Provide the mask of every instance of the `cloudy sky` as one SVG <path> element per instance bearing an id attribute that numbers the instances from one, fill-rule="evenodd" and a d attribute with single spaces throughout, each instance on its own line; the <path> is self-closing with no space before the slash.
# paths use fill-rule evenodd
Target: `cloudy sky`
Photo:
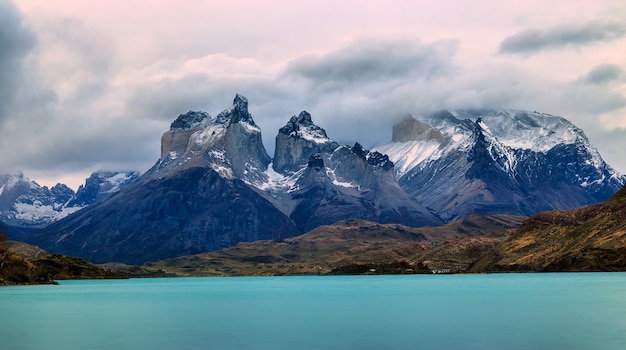
<path id="1" fill-rule="evenodd" d="M 535 110 L 565 117 L 583 129 L 608 163 L 621 172 L 626 172 L 626 2 L 622 0 L 480 1 L 344 1 L 130 0 L 0 0 L 0 173 L 23 172 L 27 177 L 49 186 L 61 181 L 76 189 L 93 170 L 147 170 L 160 156 L 160 137 L 178 115 L 189 110 L 202 110 L 214 115 L 229 107 L 236 92 L 248 97 L 253 118 L 262 129 L 266 148 L 272 155 L 274 136 L 289 117 L 306 109 L 331 137 L 343 144 L 358 141 L 369 148 L 389 141 L 393 122 L 407 114 L 418 114 L 445 108 L 491 107 Z"/>

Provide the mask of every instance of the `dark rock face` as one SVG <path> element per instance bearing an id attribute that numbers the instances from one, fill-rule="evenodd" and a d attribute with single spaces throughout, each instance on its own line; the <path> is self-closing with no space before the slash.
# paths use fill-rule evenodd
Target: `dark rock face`
<path id="1" fill-rule="evenodd" d="M 170 130 L 181 129 L 190 129 L 197 126 L 203 122 L 210 119 L 210 115 L 208 113 L 199 111 L 190 111 L 181 115 L 170 125 Z"/>
<path id="2" fill-rule="evenodd" d="M 393 162 L 385 155 L 378 152 L 370 152 L 357 142 L 353 147 L 341 146 L 328 138 L 324 129 L 314 124 L 309 113 L 303 112 L 297 116 L 293 116 L 287 124 L 280 129 L 276 137 L 276 149 L 273 165 L 275 171 L 288 176 L 297 176 L 296 186 L 290 191 L 290 196 L 282 201 L 290 200 L 294 202 L 285 212 L 295 223 L 301 231 L 307 231 L 321 225 L 330 224 L 342 219 L 356 218 L 385 223 L 398 223 L 413 226 L 438 225 L 442 221 L 425 208 L 411 198 L 400 188 L 393 171 Z"/>
<path id="3" fill-rule="evenodd" d="M 216 118 L 216 122 L 220 124 L 229 124 L 243 122 L 250 124 L 256 127 L 257 126 L 252 118 L 251 114 L 248 111 L 248 101 L 246 97 L 237 94 L 233 100 L 233 104 L 231 108 L 220 113 Z"/>
<path id="4" fill-rule="evenodd" d="M 322 156 L 318 154 L 314 154 L 309 157 L 308 165 L 306 165 L 310 168 L 314 168 L 315 167 L 320 168 L 324 168 L 324 162 Z"/>
<path id="5" fill-rule="evenodd" d="M 52 251 L 80 257 L 96 263 L 115 261 L 133 264 L 154 260 L 215 250 L 234 245 L 239 242 L 289 237 L 300 233 L 288 218 L 240 180 L 226 180 L 209 168 L 193 167 L 161 179 L 141 179 L 125 188 L 117 195 L 104 202 L 89 207 L 80 212 L 49 226 L 45 230 L 25 240 Z"/>
<path id="6" fill-rule="evenodd" d="M 292 198 L 299 203 L 291 213 L 290 217 L 302 232 L 306 232 L 321 225 L 327 225 L 346 218 L 357 218 L 374 221 L 377 221 L 374 205 L 366 199 L 359 196 L 333 184 L 331 179 L 326 174 L 326 169 L 322 167 L 308 167 L 299 179 L 298 184 L 299 189 L 292 194 Z"/>
<path id="7" fill-rule="evenodd" d="M 50 194 L 55 198 L 54 202 L 59 203 L 66 203 L 71 200 L 74 194 L 74 191 L 66 185 L 60 183 L 50 188 Z"/>
<path id="8" fill-rule="evenodd" d="M 320 137 L 327 138 L 325 130 L 314 124 L 312 121 L 311 115 L 306 111 L 302 111 L 298 116 L 292 116 L 286 125 L 280 128 L 278 132 L 288 135 L 296 134 L 300 131 L 300 127 L 311 127 L 318 132 Z"/>

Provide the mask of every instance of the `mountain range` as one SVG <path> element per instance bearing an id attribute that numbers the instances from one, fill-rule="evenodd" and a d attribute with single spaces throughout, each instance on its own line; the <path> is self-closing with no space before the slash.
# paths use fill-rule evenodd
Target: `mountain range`
<path id="1" fill-rule="evenodd" d="M 436 226 L 474 214 L 494 214 L 532 215 L 544 210 L 573 208 L 604 201 L 623 186 L 626 179 L 605 163 L 581 131 L 564 118 L 534 112 L 507 110 L 478 110 L 446 111 L 420 117 L 410 117 L 394 126 L 392 142 L 369 151 L 359 144 L 341 145 L 329 138 L 324 129 L 313 123 L 311 115 L 304 111 L 292 117 L 277 133 L 274 157 L 268 155 L 261 140 L 261 131 L 248 111 L 248 99 L 237 94 L 231 107 L 213 117 L 205 112 L 189 112 L 178 116 L 161 138 L 161 156 L 153 167 L 110 197 L 96 202 L 23 238 L 48 250 L 81 257 L 96 262 L 137 263 L 222 249 L 243 242 L 262 240 L 283 240 L 344 219 L 360 219 L 383 224 L 400 224 L 412 227 Z"/>
<path id="2" fill-rule="evenodd" d="M 76 192 L 64 184 L 58 184 L 50 188 L 38 184 L 20 173 L 12 175 L 0 175 L 0 220 L 7 225 L 29 228 L 41 227 L 65 217 L 91 204 L 103 200 L 116 193 L 127 184 L 135 180 L 141 175 L 137 172 L 120 172 L 100 171 L 92 173 L 86 180 L 85 184 L 80 186 Z"/>

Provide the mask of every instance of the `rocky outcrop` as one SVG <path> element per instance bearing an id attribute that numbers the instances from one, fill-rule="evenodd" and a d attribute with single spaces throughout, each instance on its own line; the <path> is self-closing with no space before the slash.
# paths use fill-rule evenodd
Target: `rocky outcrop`
<path id="1" fill-rule="evenodd" d="M 261 132 L 248 111 L 248 102 L 245 97 L 237 94 L 234 99 L 231 107 L 212 118 L 208 113 L 200 112 L 189 112 L 178 117 L 172 124 L 171 128 L 162 137 L 161 157 L 155 166 L 147 172 L 148 176 L 160 177 L 195 166 L 210 167 L 224 177 L 230 179 L 238 178 L 248 182 L 258 183 L 266 181 L 268 177 L 264 173 L 271 161 L 262 143 Z"/>
<path id="2" fill-rule="evenodd" d="M 299 170 L 307 164 L 309 158 L 314 154 L 330 154 L 340 145 L 328 138 L 325 130 L 316 125 L 312 121 L 311 116 L 308 112 L 304 111 L 297 116 L 293 116 L 286 125 L 280 128 L 276 138 L 276 143 L 273 161 L 273 167 L 275 171 L 285 174 L 289 173 L 293 173 Z"/>

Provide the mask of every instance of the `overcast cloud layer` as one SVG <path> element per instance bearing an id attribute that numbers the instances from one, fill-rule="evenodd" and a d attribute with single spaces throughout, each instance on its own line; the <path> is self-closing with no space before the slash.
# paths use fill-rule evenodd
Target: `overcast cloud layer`
<path id="1" fill-rule="evenodd" d="M 293 115 L 305 110 L 341 144 L 359 142 L 369 148 L 390 141 L 392 123 L 408 114 L 418 114 L 445 108 L 495 107 L 535 110 L 565 117 L 583 129 L 608 163 L 621 172 L 626 172 L 626 37 L 626 4 L 622 1 L 601 1 L 573 4 L 569 1 L 484 2 L 446 1 L 345 2 L 327 1 L 182 1 L 144 2 L 61 0 L 50 2 L 32 0 L 0 1 L 0 173 L 23 171 L 26 176 L 48 186 L 62 181 L 75 188 L 94 170 L 147 170 L 160 156 L 160 137 L 178 115 L 189 110 L 203 110 L 215 115 L 230 105 L 236 92 L 248 97 L 253 118 L 262 129 L 265 145 L 272 156 L 276 131 Z"/>
<path id="2" fill-rule="evenodd" d="M 530 53 L 539 52 L 543 50 L 556 49 L 569 46 L 573 47 L 592 44 L 600 42 L 610 42 L 622 37 L 626 34 L 626 27 L 623 23 L 613 22 L 596 21 L 588 23 L 577 23 L 560 25 L 556 27 L 543 29 L 527 29 L 508 37 L 504 39 L 500 46 L 500 53 Z"/>

